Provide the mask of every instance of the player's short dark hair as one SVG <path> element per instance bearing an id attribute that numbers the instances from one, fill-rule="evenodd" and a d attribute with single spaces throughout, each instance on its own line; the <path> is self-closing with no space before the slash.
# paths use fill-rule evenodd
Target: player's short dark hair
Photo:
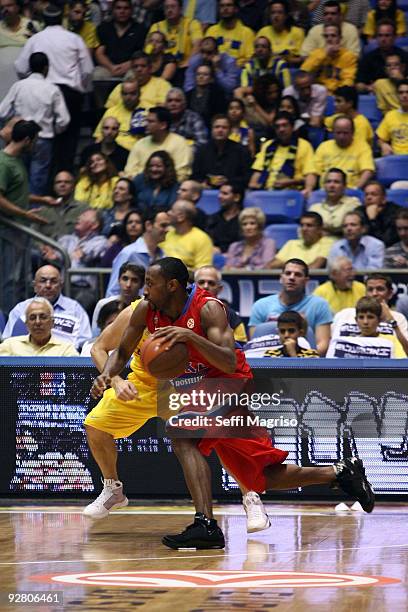
<path id="1" fill-rule="evenodd" d="M 189 280 L 189 272 L 187 268 L 183 262 L 179 259 L 174 257 L 166 257 L 156 261 L 152 266 L 159 266 L 162 276 L 167 280 L 176 280 L 179 282 L 183 289 L 185 289 Z"/>
<path id="2" fill-rule="evenodd" d="M 29 66 L 31 73 L 42 73 L 46 67 L 48 69 L 49 63 L 48 56 L 42 52 L 35 52 L 30 55 L 29 60 Z"/>
<path id="3" fill-rule="evenodd" d="M 341 169 L 334 167 L 332 167 L 326 172 L 325 179 L 326 180 L 329 173 L 336 173 L 340 175 L 341 175 L 343 183 L 345 186 L 347 183 L 347 176 L 345 172 Z"/>
<path id="4" fill-rule="evenodd" d="M 158 121 L 162 123 L 166 123 L 167 125 L 167 129 L 170 129 L 171 121 L 172 119 L 170 111 L 165 107 L 163 106 L 154 106 L 156 107 L 151 107 L 148 112 L 156 115 Z"/>
<path id="5" fill-rule="evenodd" d="M 356 316 L 360 313 L 367 312 L 374 314 L 379 319 L 381 319 L 382 311 L 382 307 L 380 303 L 374 298 L 370 297 L 363 297 L 358 300 L 356 307 Z"/>
<path id="6" fill-rule="evenodd" d="M 143 266 L 135 264 L 131 262 L 126 262 L 122 264 L 119 270 L 118 279 L 125 273 L 129 271 L 137 276 L 140 281 L 141 285 L 143 285 L 145 280 L 145 269 Z"/>
<path id="7" fill-rule="evenodd" d="M 101 330 L 105 327 L 107 319 L 113 314 L 121 312 L 121 303 L 117 300 L 112 300 L 106 303 L 100 310 L 97 319 L 97 325 Z"/>
<path id="8" fill-rule="evenodd" d="M 358 92 L 356 88 L 352 86 L 341 86 L 334 91 L 334 95 L 340 97 L 344 98 L 346 101 L 351 103 L 354 110 L 356 110 L 358 106 L 358 102 L 359 96 Z"/>
<path id="9" fill-rule="evenodd" d="M 292 310 L 293 311 L 286 311 L 280 314 L 277 320 L 278 329 L 280 324 L 292 324 L 296 326 L 298 330 L 302 331 L 306 331 L 304 326 L 307 325 L 306 320 L 302 317 L 300 313 Z"/>
<path id="10" fill-rule="evenodd" d="M 299 258 L 291 258 L 284 263 L 282 270 L 284 272 L 288 264 L 293 264 L 298 265 L 302 267 L 305 275 L 307 278 L 309 275 L 309 268 L 307 264 L 302 260 Z"/>
<path id="11" fill-rule="evenodd" d="M 323 227 L 323 220 L 322 216 L 318 213 L 312 211 L 308 211 L 308 212 L 303 213 L 300 218 L 300 220 L 304 218 L 306 218 L 313 219 L 318 227 Z"/>
<path id="12" fill-rule="evenodd" d="M 16 142 L 20 142 L 27 138 L 33 141 L 39 132 L 40 132 L 41 128 L 36 122 L 32 121 L 20 120 L 14 126 L 12 130 L 12 141 Z"/>
<path id="13" fill-rule="evenodd" d="M 367 285 L 368 281 L 373 280 L 383 280 L 385 283 L 388 290 L 393 290 L 393 286 L 391 277 L 387 275 L 383 274 L 379 272 L 372 272 L 374 273 L 370 273 L 365 277 L 364 282 L 367 287 Z"/>

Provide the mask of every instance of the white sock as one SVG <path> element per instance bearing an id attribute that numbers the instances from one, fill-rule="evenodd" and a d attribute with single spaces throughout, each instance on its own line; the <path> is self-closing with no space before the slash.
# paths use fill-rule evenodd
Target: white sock
<path id="1" fill-rule="evenodd" d="M 118 480 L 112 479 L 104 479 L 103 483 L 105 487 L 118 488 L 122 486 L 122 482 Z"/>

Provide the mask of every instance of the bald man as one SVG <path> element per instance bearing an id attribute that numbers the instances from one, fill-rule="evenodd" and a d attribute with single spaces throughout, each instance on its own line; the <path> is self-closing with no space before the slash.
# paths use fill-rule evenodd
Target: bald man
<path id="1" fill-rule="evenodd" d="M 63 278 L 58 268 L 52 265 L 46 265 L 41 267 L 36 271 L 33 284 L 35 296 L 46 298 L 54 308 L 54 321 L 52 331 L 53 335 L 60 340 L 71 341 L 78 349 L 84 341 L 92 337 L 91 327 L 88 316 L 83 308 L 77 301 L 62 295 Z M 10 337 L 27 333 L 25 322 L 26 309 L 32 300 L 31 298 L 17 304 L 11 311 L 3 335 L 3 339 Z"/>
<path id="2" fill-rule="evenodd" d="M 166 256 L 180 258 L 187 267 L 191 270 L 195 270 L 200 267 L 212 264 L 214 247 L 211 239 L 205 232 L 194 226 L 196 214 L 196 207 L 191 201 L 183 199 L 178 199 L 172 206 L 168 212 L 172 227 L 167 234 L 165 240 L 161 246 Z"/>
<path id="3" fill-rule="evenodd" d="M 108 157 L 115 167 L 118 173 L 124 169 L 129 154 L 128 150 L 118 144 L 116 140 L 119 134 L 120 127 L 120 123 L 116 117 L 107 116 L 103 118 L 101 126 L 102 139 L 99 141 L 86 147 L 81 153 L 80 162 L 81 167 L 85 166 L 87 160 L 92 154 L 101 152 Z"/>

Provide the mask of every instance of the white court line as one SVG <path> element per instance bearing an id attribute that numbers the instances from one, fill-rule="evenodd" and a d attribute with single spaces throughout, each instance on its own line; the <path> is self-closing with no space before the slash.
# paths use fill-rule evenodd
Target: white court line
<path id="1" fill-rule="evenodd" d="M 124 511 L 116 510 L 109 516 L 124 515 L 166 515 L 170 516 L 187 515 L 191 516 L 194 512 L 194 509 L 188 510 L 173 511 L 155 510 L 129 510 Z M 82 515 L 82 508 L 77 510 L 55 510 L 39 509 L 41 510 L 32 509 L 0 510 L 0 514 L 59 514 L 73 515 L 78 514 Z M 270 510 L 268 512 L 270 516 L 327 516 L 336 515 L 332 509 L 322 512 L 295 510 L 291 511 L 285 510 L 280 511 Z M 222 516 L 232 516 L 245 517 L 244 511 L 240 512 L 220 510 L 215 509 L 214 514 Z"/>
<path id="2" fill-rule="evenodd" d="M 246 557 L 248 553 L 224 553 L 221 551 L 216 555 L 203 555 L 175 556 L 153 557 L 131 558 L 103 559 L 98 559 L 88 560 L 84 559 L 70 560 L 56 560 L 34 561 L 6 562 L 0 562 L 0 566 L 27 565 L 62 564 L 70 564 L 112 562 L 137 561 L 144 561 L 142 562 L 177 559 L 177 560 L 184 559 L 224 558 L 242 557 Z M 362 551 L 376 549 L 395 548 L 408 547 L 408 543 L 404 544 L 397 544 L 380 546 L 358 547 L 346 547 L 327 549 L 313 549 L 282 551 L 277 551 L 266 553 L 267 556 L 283 554 L 308 554 L 314 552 L 330 552 L 358 550 Z"/>

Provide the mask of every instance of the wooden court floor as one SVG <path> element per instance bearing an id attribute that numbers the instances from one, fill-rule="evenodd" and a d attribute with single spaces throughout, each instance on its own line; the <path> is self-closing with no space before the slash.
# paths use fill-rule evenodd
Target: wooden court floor
<path id="1" fill-rule="evenodd" d="M 47 612 L 63 610 L 82 612 L 136 610 L 143 612 L 199 612 L 248 610 L 254 612 L 407 612 L 408 605 L 408 508 L 398 504 L 379 504 L 372 515 L 356 513 L 336 514 L 332 504 L 307 505 L 266 504 L 273 526 L 268 530 L 257 534 L 247 535 L 242 507 L 238 505 L 217 506 L 216 513 L 227 539 L 226 551 L 173 551 L 161 545 L 160 540 L 164 534 L 178 531 L 189 523 L 192 515 L 192 507 L 130 506 L 97 523 L 81 516 L 81 508 L 76 506 L 20 506 L 0 508 L 0 611 Z M 7 593 L 26 593 L 27 597 L 50 593 L 64 603 L 8 603 Z"/>

